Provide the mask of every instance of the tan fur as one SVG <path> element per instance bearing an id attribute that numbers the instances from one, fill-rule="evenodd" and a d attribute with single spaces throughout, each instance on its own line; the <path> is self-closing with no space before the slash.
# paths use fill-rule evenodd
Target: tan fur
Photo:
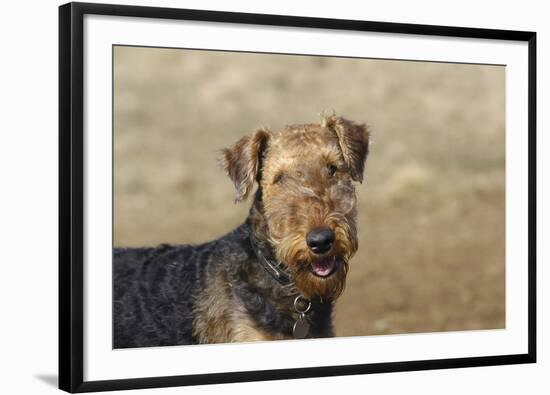
<path id="1" fill-rule="evenodd" d="M 230 285 L 229 283 L 223 281 L 223 278 L 218 277 L 209 283 L 204 295 L 209 295 L 201 300 L 197 300 L 195 311 L 195 318 L 193 326 L 193 335 L 197 337 L 199 343 L 218 343 L 241 342 L 262 341 L 282 339 L 282 337 L 270 334 L 258 328 L 248 315 L 242 306 L 232 303 Z"/>

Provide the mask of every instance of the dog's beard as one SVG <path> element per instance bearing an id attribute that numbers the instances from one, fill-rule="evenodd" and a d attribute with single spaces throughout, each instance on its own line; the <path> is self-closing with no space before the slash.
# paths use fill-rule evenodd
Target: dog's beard
<path id="1" fill-rule="evenodd" d="M 357 240 L 348 233 L 348 229 L 344 227 L 335 227 L 334 231 L 336 236 L 334 245 L 330 253 L 321 257 L 311 253 L 305 241 L 303 234 L 295 234 L 289 235 L 275 243 L 275 250 L 278 261 L 283 263 L 293 278 L 296 289 L 308 298 L 319 298 L 323 300 L 336 300 L 344 290 L 349 265 L 349 261 L 357 249 Z"/>
<path id="2" fill-rule="evenodd" d="M 347 261 L 339 257 L 334 257 L 338 260 L 337 267 L 329 276 L 321 277 L 312 272 L 310 263 L 301 264 L 293 274 L 294 282 L 297 289 L 306 297 L 311 299 L 317 297 L 323 300 L 334 300 L 338 298 L 344 290 L 349 265 Z"/>

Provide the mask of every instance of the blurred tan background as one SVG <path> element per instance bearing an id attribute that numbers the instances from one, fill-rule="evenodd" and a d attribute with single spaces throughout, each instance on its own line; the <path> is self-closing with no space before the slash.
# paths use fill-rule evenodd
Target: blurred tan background
<path id="1" fill-rule="evenodd" d="M 373 141 L 366 168 L 366 181 L 358 187 L 360 248 L 351 265 L 346 290 L 336 305 L 335 324 L 337 335 L 344 336 L 500 328 L 505 324 L 504 244 L 505 164 L 505 68 L 494 66 L 256 54 L 127 47 L 114 48 L 114 229 L 116 246 L 149 246 L 165 243 L 197 243 L 221 236 L 245 220 L 250 202 L 233 204 L 234 189 L 217 164 L 220 150 L 263 124 L 275 130 L 288 124 L 318 121 L 320 111 L 328 110 L 371 126 Z"/>

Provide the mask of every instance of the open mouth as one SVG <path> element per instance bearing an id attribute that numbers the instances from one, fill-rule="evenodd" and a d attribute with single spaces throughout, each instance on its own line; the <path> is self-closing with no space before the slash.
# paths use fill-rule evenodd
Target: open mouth
<path id="1" fill-rule="evenodd" d="M 326 277 L 330 276 L 334 272 L 335 272 L 338 266 L 338 260 L 336 256 L 330 256 L 314 260 L 311 264 L 311 272 L 315 275 L 321 277 Z"/>

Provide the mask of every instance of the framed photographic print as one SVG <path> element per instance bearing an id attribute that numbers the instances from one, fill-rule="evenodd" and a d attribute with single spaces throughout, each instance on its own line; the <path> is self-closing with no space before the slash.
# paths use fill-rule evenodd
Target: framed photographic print
<path id="1" fill-rule="evenodd" d="M 82 392 L 525 363 L 536 362 L 535 183 L 536 33 L 529 32 L 100 4 L 70 3 L 59 8 L 60 257 L 59 266 L 59 387 L 70 392 Z"/>

